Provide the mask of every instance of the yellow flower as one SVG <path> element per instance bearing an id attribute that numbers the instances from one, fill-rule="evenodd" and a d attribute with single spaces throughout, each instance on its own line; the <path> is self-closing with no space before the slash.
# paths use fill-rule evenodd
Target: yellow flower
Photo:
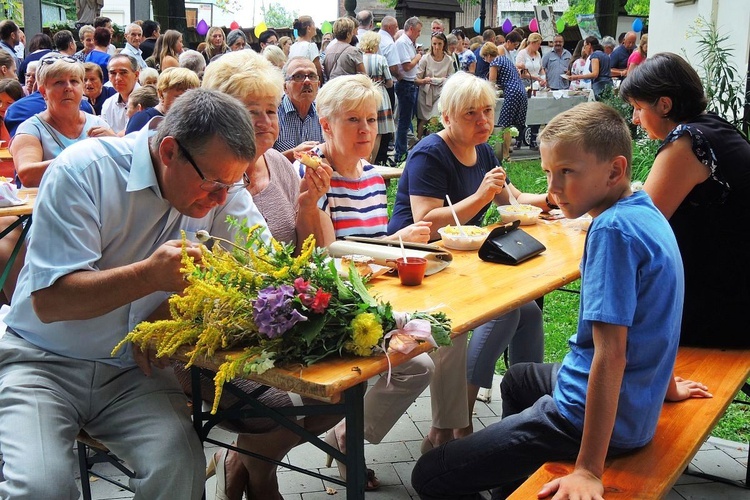
<path id="1" fill-rule="evenodd" d="M 357 355 L 363 356 L 367 356 L 371 354 L 371 349 L 382 339 L 383 333 L 383 328 L 376 315 L 371 313 L 361 313 L 352 320 L 350 324 L 352 331 L 352 342 L 345 343 L 345 349 Z"/>

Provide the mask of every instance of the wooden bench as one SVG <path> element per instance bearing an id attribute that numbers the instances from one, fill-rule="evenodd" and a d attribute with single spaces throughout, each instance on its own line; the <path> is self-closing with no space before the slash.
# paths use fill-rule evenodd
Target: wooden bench
<path id="1" fill-rule="evenodd" d="M 657 427 L 653 441 L 635 453 L 607 461 L 603 478 L 605 489 L 604 497 L 608 500 L 625 499 L 655 499 L 665 497 L 688 465 L 737 394 L 743 387 L 750 376 L 750 350 L 726 350 L 683 347 L 679 349 L 675 370 L 677 376 L 705 383 L 714 397 L 710 399 L 693 399 L 677 403 L 665 403 Z M 508 498 L 518 500 L 535 499 L 543 485 L 553 479 L 571 473 L 575 465 L 568 462 L 549 462 L 542 466 Z M 746 487 L 750 487 L 750 481 L 746 481 Z"/>

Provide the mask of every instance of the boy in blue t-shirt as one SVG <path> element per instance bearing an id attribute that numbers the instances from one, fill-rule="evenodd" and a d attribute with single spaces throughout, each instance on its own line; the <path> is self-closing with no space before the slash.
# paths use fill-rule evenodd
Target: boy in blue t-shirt
<path id="1" fill-rule="evenodd" d="M 568 219 L 589 213 L 593 217 L 581 263 L 581 293 L 578 332 L 569 340 L 571 351 L 560 364 L 523 363 L 512 366 L 502 381 L 503 420 L 484 429 L 430 451 L 418 461 L 412 475 L 413 486 L 422 499 L 481 498 L 478 492 L 495 488 L 492 498 L 501 498 L 546 461 L 576 460 L 574 473 L 550 482 L 539 493 L 541 498 L 556 493 L 565 498 L 600 498 L 604 490 L 601 480 L 606 456 L 616 456 L 644 446 L 652 439 L 664 399 L 676 401 L 692 397 L 711 397 L 704 385 L 671 377 L 679 340 L 684 285 L 682 262 L 676 241 L 667 221 L 644 192 L 631 192 L 631 141 L 627 123 L 611 108 L 598 102 L 580 105 L 552 119 L 540 136 L 541 163 L 548 180 L 548 192 Z"/>

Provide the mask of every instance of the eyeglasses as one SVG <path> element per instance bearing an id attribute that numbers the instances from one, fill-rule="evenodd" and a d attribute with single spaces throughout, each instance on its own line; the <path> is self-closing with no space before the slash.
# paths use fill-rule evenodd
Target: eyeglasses
<path id="1" fill-rule="evenodd" d="M 246 172 L 243 174 L 242 181 L 232 184 L 228 184 L 217 181 L 208 180 L 196 164 L 189 152 L 175 138 L 175 142 L 183 155 L 195 170 L 200 177 L 202 181 L 200 188 L 205 191 L 211 193 L 216 193 L 224 189 L 229 195 L 237 192 L 248 187 L 251 181 Z"/>
<path id="2" fill-rule="evenodd" d="M 80 61 L 72 56 L 64 55 L 50 55 L 43 58 L 39 61 L 41 65 L 52 64 L 56 62 L 61 60 L 70 63 L 80 63 Z"/>
<path id="3" fill-rule="evenodd" d="M 316 82 L 320 79 L 317 73 L 299 73 L 301 74 L 296 74 L 288 76 L 286 81 L 293 81 L 298 83 L 302 83 L 305 79 L 309 79 L 312 82 Z"/>

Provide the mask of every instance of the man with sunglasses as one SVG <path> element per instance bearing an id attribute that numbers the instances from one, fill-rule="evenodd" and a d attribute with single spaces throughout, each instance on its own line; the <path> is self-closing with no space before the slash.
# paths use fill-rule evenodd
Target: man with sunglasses
<path id="1" fill-rule="evenodd" d="M 141 321 L 167 317 L 169 294 L 181 293 L 187 284 L 181 271 L 183 231 L 187 239 L 186 253 L 196 259 L 202 256 L 194 234 L 203 229 L 215 236 L 234 240 L 234 231 L 225 223 L 228 215 L 251 224 L 265 224 L 246 188 L 245 168 L 256 156 L 251 116 L 239 101 L 215 91 L 194 89 L 177 99 L 166 118 L 156 118 L 143 130 L 123 138 L 88 139 L 70 146 L 55 159 L 43 178 L 36 203 L 25 263 L 6 323 L 8 327 L 0 341 L 0 446 L 3 452 L 5 481 L 0 482 L 0 498 L 78 498 L 74 477 L 75 459 L 70 447 L 81 428 L 134 468 L 137 476 L 129 481 L 139 499 L 199 499 L 204 491 L 205 461 L 201 443 L 193 429 L 185 396 L 168 363 L 132 345 L 112 356 L 112 348 Z"/>

